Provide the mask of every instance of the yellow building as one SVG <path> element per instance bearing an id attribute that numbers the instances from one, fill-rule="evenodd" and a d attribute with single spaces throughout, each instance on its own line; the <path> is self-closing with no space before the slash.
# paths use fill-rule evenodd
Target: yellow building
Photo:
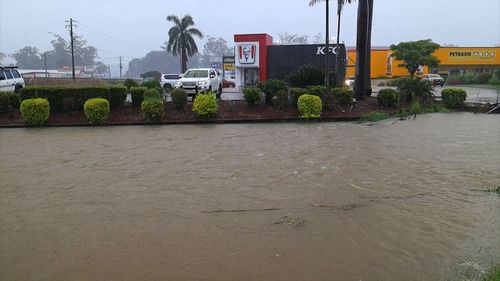
<path id="1" fill-rule="evenodd" d="M 431 71 L 434 72 L 454 74 L 476 74 L 482 72 L 491 72 L 500 67 L 500 47 L 440 47 L 434 54 L 440 61 L 438 68 Z M 371 78 L 380 78 L 410 76 L 406 68 L 397 66 L 402 62 L 396 60 L 391 56 L 392 52 L 388 47 L 373 47 L 371 53 Z M 347 48 L 347 69 L 346 73 L 347 77 L 351 77 L 355 76 L 355 70 L 356 52 L 355 48 Z M 416 75 L 429 73 L 429 68 L 425 67 Z"/>

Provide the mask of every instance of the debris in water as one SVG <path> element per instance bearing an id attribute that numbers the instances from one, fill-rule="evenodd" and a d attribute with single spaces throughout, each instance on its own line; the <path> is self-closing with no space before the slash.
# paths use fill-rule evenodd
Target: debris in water
<path id="1" fill-rule="evenodd" d="M 284 224 L 288 227 L 296 227 L 301 225 L 305 223 L 305 220 L 304 220 L 300 218 L 296 218 L 289 215 L 288 215 L 281 218 L 280 219 L 280 220 L 274 222 L 273 224 Z"/>

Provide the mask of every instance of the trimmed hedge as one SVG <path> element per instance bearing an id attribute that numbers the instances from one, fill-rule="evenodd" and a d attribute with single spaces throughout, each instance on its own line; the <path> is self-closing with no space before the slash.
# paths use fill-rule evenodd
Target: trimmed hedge
<path id="1" fill-rule="evenodd" d="M 9 98 L 7 94 L 5 93 L 0 93 L 0 114 L 2 114 L 8 112 L 10 107 L 9 102 Z"/>
<path id="2" fill-rule="evenodd" d="M 396 106 L 399 102 L 399 92 L 393 89 L 383 89 L 381 90 L 380 90 L 377 96 L 377 98 L 378 104 L 384 107 L 392 107 Z"/>
<path id="3" fill-rule="evenodd" d="M 140 86 L 142 87 L 131 87 L 130 90 L 132 102 L 132 105 L 135 107 L 139 107 L 144 99 L 144 95 L 148 88 L 144 87 Z"/>
<path id="4" fill-rule="evenodd" d="M 163 102 L 159 99 L 149 98 L 144 100 L 141 104 L 141 108 L 144 118 L 148 121 L 158 122 L 162 120 L 164 113 L 164 109 Z"/>
<path id="5" fill-rule="evenodd" d="M 160 93 L 155 89 L 148 89 L 144 94 L 144 99 L 156 99 L 160 100 L 161 98 Z"/>
<path id="6" fill-rule="evenodd" d="M 248 105 L 254 105 L 258 103 L 261 99 L 261 93 L 259 89 L 257 88 L 244 88 L 243 91 L 244 98 L 246 101 Z"/>
<path id="7" fill-rule="evenodd" d="M 7 112 L 15 110 L 13 109 L 18 109 L 20 105 L 20 98 L 19 94 L 12 92 L 0 92 L 0 114 L 6 113 Z"/>
<path id="8" fill-rule="evenodd" d="M 475 77 L 475 82 L 479 84 L 487 84 L 492 77 L 493 77 L 493 73 L 484 72 L 479 74 Z"/>
<path id="9" fill-rule="evenodd" d="M 91 124 L 100 125 L 105 123 L 108 119 L 110 111 L 110 103 L 106 99 L 100 98 L 94 98 L 86 101 L 84 105 L 84 113 L 87 119 Z"/>
<path id="10" fill-rule="evenodd" d="M 259 82 L 257 86 L 265 95 L 265 98 L 266 104 L 270 104 L 272 100 L 276 94 L 279 90 L 284 90 L 288 89 L 285 82 L 281 80 L 269 80 L 265 82 Z"/>
<path id="11" fill-rule="evenodd" d="M 217 113 L 218 107 L 218 106 L 215 94 L 211 93 L 205 93 L 203 94 L 198 94 L 195 99 L 193 106 L 192 111 L 195 112 L 198 117 L 203 118 L 208 118 L 215 117 Z"/>
<path id="12" fill-rule="evenodd" d="M 41 125 L 47 121 L 50 115 L 50 107 L 48 99 L 36 98 L 34 99 L 29 99 L 23 100 L 20 106 L 20 109 L 22 117 L 27 124 L 31 126 L 37 126 Z"/>
<path id="13" fill-rule="evenodd" d="M 180 88 L 176 88 L 172 91 L 171 95 L 172 101 L 175 106 L 176 109 L 180 109 L 180 110 L 184 109 L 184 108 L 187 103 L 187 94 L 185 90 Z"/>
<path id="14" fill-rule="evenodd" d="M 318 85 L 316 86 L 311 86 L 307 87 L 308 93 L 308 94 L 317 96 L 321 98 L 323 98 L 326 94 L 326 92 L 327 90 L 325 86 Z"/>
<path id="15" fill-rule="evenodd" d="M 454 108 L 461 107 L 464 103 L 466 99 L 467 95 L 466 91 L 462 89 L 454 88 L 447 88 L 449 89 L 444 89 L 441 94 L 442 96 L 442 100 L 445 106 L 449 108 Z"/>
<path id="16" fill-rule="evenodd" d="M 110 101 L 111 108 L 123 106 L 127 95 L 127 88 L 124 86 L 107 85 L 101 86 L 90 86 L 60 85 L 58 86 L 36 86 L 24 88 L 20 91 L 21 100 L 36 98 L 44 98 L 49 101 L 52 112 L 78 111 L 82 109 L 86 100 L 93 98 L 104 98 Z"/>
<path id="17" fill-rule="evenodd" d="M 321 100 L 318 96 L 307 94 L 300 96 L 298 100 L 297 106 L 302 118 L 310 119 L 315 118 L 319 118 L 321 117 L 322 109 L 322 104 Z"/>

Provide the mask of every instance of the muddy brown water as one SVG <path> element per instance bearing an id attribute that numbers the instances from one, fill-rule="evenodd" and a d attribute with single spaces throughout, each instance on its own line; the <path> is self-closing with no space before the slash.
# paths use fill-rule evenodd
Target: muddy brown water
<path id="1" fill-rule="evenodd" d="M 422 115 L 411 121 L 387 120 L 374 125 L 350 123 L 303 123 L 77 128 L 0 129 L 0 280 L 455 280 L 462 264 L 467 263 L 485 267 L 500 260 L 500 195 L 482 191 L 500 185 L 500 116 L 463 113 Z"/>

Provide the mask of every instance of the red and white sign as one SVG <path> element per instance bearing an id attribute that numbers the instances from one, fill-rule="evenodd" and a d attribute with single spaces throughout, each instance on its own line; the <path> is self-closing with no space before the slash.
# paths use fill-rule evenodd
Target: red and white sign
<path id="1" fill-rule="evenodd" d="M 236 58 L 237 56 L 236 65 L 238 67 L 259 67 L 259 42 L 242 42 L 235 45 L 236 51 Z"/>

